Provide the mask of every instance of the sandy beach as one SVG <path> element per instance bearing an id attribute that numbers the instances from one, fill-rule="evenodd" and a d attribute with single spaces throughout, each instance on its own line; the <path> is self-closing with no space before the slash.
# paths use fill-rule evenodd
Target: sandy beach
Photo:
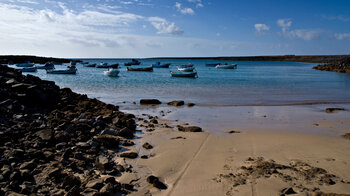
<path id="1" fill-rule="evenodd" d="M 302 195 L 329 193 L 346 194 L 350 193 L 350 172 L 349 168 L 350 158 L 350 141 L 343 138 L 343 134 L 349 132 L 350 118 L 348 110 L 349 105 L 340 105 L 347 110 L 329 114 L 324 109 L 333 105 L 282 106 L 274 107 L 270 106 L 232 107 L 195 107 L 191 108 L 183 107 L 142 107 L 138 112 L 142 118 L 139 122 L 139 127 L 143 132 L 138 134 L 140 146 L 147 142 L 152 145 L 152 149 L 147 150 L 141 147 L 137 149 L 140 156 L 147 155 L 149 159 L 139 159 L 131 163 L 139 166 L 134 175 L 126 179 L 134 182 L 140 187 L 138 191 L 132 194 L 139 195 L 149 193 L 153 195 L 274 195 L 295 193 Z M 165 190 L 160 190 L 142 182 L 142 177 L 152 174 L 159 177 L 169 187 Z M 164 120 L 159 120 L 152 132 L 147 131 L 147 115 L 141 114 L 147 111 L 151 112 L 153 116 L 158 113 Z M 201 126 L 204 131 L 199 133 L 178 132 L 176 126 L 188 124 Z M 171 128 L 164 128 L 166 123 Z"/>

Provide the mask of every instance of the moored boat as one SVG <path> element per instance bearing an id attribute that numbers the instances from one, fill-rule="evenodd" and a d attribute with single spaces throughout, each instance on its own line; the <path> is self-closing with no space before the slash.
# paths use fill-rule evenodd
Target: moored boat
<path id="1" fill-rule="evenodd" d="M 190 63 L 186 65 L 181 65 L 177 66 L 177 68 L 181 68 L 194 67 L 194 64 Z"/>
<path id="2" fill-rule="evenodd" d="M 28 62 L 30 61 L 25 61 L 25 63 L 20 64 L 16 64 L 17 67 L 32 67 L 36 64 L 32 63 Z"/>
<path id="3" fill-rule="evenodd" d="M 171 76 L 174 77 L 193 77 L 191 78 L 197 77 L 197 72 L 171 72 Z"/>
<path id="4" fill-rule="evenodd" d="M 154 68 L 170 68 L 168 67 L 172 64 L 170 63 L 161 64 L 160 62 L 156 62 L 158 63 L 152 64 L 153 69 Z"/>
<path id="5" fill-rule="evenodd" d="M 236 69 L 237 68 L 237 64 L 220 64 L 222 65 L 217 65 L 216 68 L 219 69 Z"/>
<path id="6" fill-rule="evenodd" d="M 87 67 L 96 67 L 96 63 L 92 64 L 85 64 L 82 66 Z"/>
<path id="7" fill-rule="evenodd" d="M 191 72 L 196 68 L 192 67 L 178 67 L 178 69 L 177 67 L 178 71 L 187 72 Z"/>
<path id="8" fill-rule="evenodd" d="M 127 70 L 130 71 L 145 71 L 152 72 L 153 71 L 153 67 L 139 68 L 132 68 L 128 67 Z"/>
<path id="9" fill-rule="evenodd" d="M 131 62 L 128 62 L 123 65 L 127 66 L 136 65 L 140 65 L 141 63 L 141 62 L 135 59 L 132 59 Z"/>
<path id="10" fill-rule="evenodd" d="M 119 66 L 118 62 L 117 64 L 108 65 L 108 63 L 104 63 L 102 62 L 98 65 L 96 65 L 96 68 L 118 68 Z"/>
<path id="11" fill-rule="evenodd" d="M 77 69 L 74 65 L 72 66 L 68 66 L 67 69 L 63 70 L 46 70 L 47 74 L 76 74 L 77 70 Z"/>
<path id="12" fill-rule="evenodd" d="M 37 72 L 37 67 L 24 67 L 20 69 L 18 70 L 21 70 L 23 72 Z"/>
<path id="13" fill-rule="evenodd" d="M 51 62 L 47 62 L 47 64 L 46 62 L 44 66 L 36 66 L 37 69 L 44 69 L 48 70 L 51 69 L 55 69 L 54 63 L 53 65 Z"/>
<path id="14" fill-rule="evenodd" d="M 209 67 L 216 67 L 217 65 L 221 65 L 221 63 L 207 63 L 206 66 Z"/>
<path id="15" fill-rule="evenodd" d="M 117 77 L 120 71 L 118 69 L 110 68 L 109 67 L 108 71 L 104 71 L 104 75 L 111 77 Z"/>

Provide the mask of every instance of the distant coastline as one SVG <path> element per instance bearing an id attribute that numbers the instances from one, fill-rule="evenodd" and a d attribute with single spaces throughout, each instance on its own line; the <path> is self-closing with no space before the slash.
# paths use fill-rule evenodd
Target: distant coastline
<path id="1" fill-rule="evenodd" d="M 270 61 L 291 62 L 295 62 L 318 63 L 328 63 L 338 61 L 346 58 L 350 58 L 350 55 L 292 55 L 282 55 L 278 56 L 241 56 L 233 57 L 235 56 L 212 57 L 162 57 L 142 58 L 139 59 L 203 59 L 223 61 Z M 67 63 L 73 59 L 86 59 L 84 58 L 70 58 L 72 59 L 64 58 L 42 57 L 26 55 L 0 55 L 0 64 L 6 64 L 10 61 L 14 63 L 21 63 L 27 60 L 36 63 L 44 63 L 48 61 Z M 103 59 L 105 58 L 100 58 Z"/>

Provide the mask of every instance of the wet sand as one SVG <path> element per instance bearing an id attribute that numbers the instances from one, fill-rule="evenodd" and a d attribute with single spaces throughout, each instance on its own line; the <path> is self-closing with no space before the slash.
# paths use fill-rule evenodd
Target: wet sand
<path id="1" fill-rule="evenodd" d="M 147 142 L 155 147 L 148 151 L 138 146 L 139 156 L 148 155 L 149 159 L 139 159 L 133 163 L 137 167 L 136 172 L 127 180 L 136 182 L 139 189 L 134 195 L 142 195 L 148 193 L 155 195 L 274 195 L 281 194 L 282 189 L 290 188 L 300 195 L 306 195 L 312 193 L 350 193 L 350 172 L 349 168 L 350 160 L 350 141 L 343 138 L 343 134 L 350 131 L 350 118 L 349 105 L 321 105 L 289 106 L 229 107 L 196 107 L 191 108 L 183 107 L 144 107 L 137 111 L 140 116 L 147 111 L 152 115 L 166 120 L 158 120 L 153 132 L 147 132 L 145 127 L 139 127 L 143 131 L 138 140 L 140 144 Z M 169 187 L 165 190 L 159 190 L 143 182 L 142 178 L 151 174 L 159 177 Z M 177 131 L 176 125 L 186 123 L 203 127 L 204 132 L 198 133 L 189 133 Z M 325 113 L 325 107 L 342 106 L 347 110 L 329 114 Z M 170 125 L 172 128 L 164 128 L 164 124 Z M 240 133 L 226 133 L 232 130 Z M 143 119 L 138 123 L 143 125 Z"/>

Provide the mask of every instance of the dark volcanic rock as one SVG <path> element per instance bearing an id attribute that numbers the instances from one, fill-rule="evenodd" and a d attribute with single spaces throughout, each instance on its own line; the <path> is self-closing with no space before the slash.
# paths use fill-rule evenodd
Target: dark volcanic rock
<path id="1" fill-rule="evenodd" d="M 160 181 L 158 177 L 152 175 L 147 178 L 147 182 L 150 182 L 148 183 L 153 184 L 153 186 L 159 189 L 167 189 L 167 187 L 164 183 Z"/>
<path id="2" fill-rule="evenodd" d="M 296 194 L 296 193 L 293 189 L 292 187 L 288 187 L 290 188 L 286 188 L 282 189 L 281 194 L 281 195 L 285 195 Z"/>
<path id="3" fill-rule="evenodd" d="M 155 99 L 141 99 L 140 102 L 140 104 L 161 104 L 161 102 L 159 100 Z"/>
<path id="4" fill-rule="evenodd" d="M 344 133 L 344 138 L 350 140 L 350 133 L 346 133 L 345 135 Z"/>
<path id="5" fill-rule="evenodd" d="M 201 128 L 197 126 L 182 126 L 178 125 L 177 127 L 179 131 L 186 132 L 202 132 L 202 128 Z"/>
<path id="6" fill-rule="evenodd" d="M 343 111 L 346 109 L 342 108 L 326 108 L 325 111 L 327 113 L 334 113 L 338 111 Z"/>
<path id="7" fill-rule="evenodd" d="M 112 161 L 112 157 L 118 155 L 119 142 L 125 138 L 133 138 L 136 126 L 134 115 L 120 112 L 117 106 L 106 104 L 96 99 L 90 99 L 85 95 L 77 94 L 66 88 L 60 89 L 54 82 L 41 80 L 40 78 L 30 75 L 23 76 L 20 71 L 0 65 L 0 187 L 0 195 L 7 195 L 12 192 L 28 195 L 79 195 L 83 194 L 98 195 L 120 194 L 126 190 L 117 181 L 104 182 L 99 175 L 118 175 L 126 170 Z M 130 153 L 126 157 L 137 157 L 137 154 Z M 130 173 L 132 168 L 126 168 Z M 133 143 L 130 139 L 129 144 Z"/>
<path id="8" fill-rule="evenodd" d="M 187 105 L 188 107 L 192 107 L 196 105 L 193 103 L 188 103 Z"/>
<path id="9" fill-rule="evenodd" d="M 120 154 L 120 157 L 128 158 L 133 159 L 137 158 L 138 154 L 137 152 L 127 151 L 129 152 L 124 152 Z"/>
<path id="10" fill-rule="evenodd" d="M 147 142 L 142 145 L 143 147 L 143 148 L 147 149 L 151 149 L 154 147 L 152 145 Z"/>
<path id="11" fill-rule="evenodd" d="M 184 101 L 180 100 L 176 100 L 169 102 L 166 104 L 173 106 L 183 106 L 184 105 Z"/>

